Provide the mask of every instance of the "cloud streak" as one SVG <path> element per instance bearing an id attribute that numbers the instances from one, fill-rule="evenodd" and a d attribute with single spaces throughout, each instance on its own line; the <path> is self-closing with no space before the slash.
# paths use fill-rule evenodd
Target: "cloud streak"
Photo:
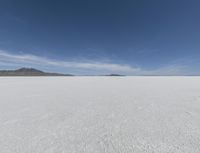
<path id="1" fill-rule="evenodd" d="M 129 65 L 113 63 L 99 62 L 95 62 L 91 61 L 87 62 L 69 61 L 65 61 L 52 59 L 33 55 L 29 54 L 15 54 L 1 50 L 0 51 L 0 66 L 8 66 L 13 67 L 20 66 L 33 67 L 31 66 L 41 67 L 45 67 L 52 68 L 52 67 L 61 69 L 65 70 L 65 68 L 69 70 L 82 70 L 86 72 L 88 71 L 93 72 L 100 74 L 111 73 L 118 73 L 128 75 L 185 75 L 185 68 L 184 66 L 174 65 L 168 65 L 157 69 L 151 70 L 146 70 L 139 67 L 134 67 Z"/>
<path id="2" fill-rule="evenodd" d="M 37 56 L 28 54 L 19 54 L 21 55 L 14 54 L 0 50 L 0 66 L 2 62 L 3 63 L 6 63 L 16 65 L 23 65 L 23 64 L 27 66 L 30 65 L 52 66 L 56 67 L 67 68 L 78 69 L 95 70 L 116 72 L 127 73 L 134 73 L 141 70 L 139 69 L 141 68 L 135 68 L 128 65 L 125 65 L 113 63 L 94 62 L 82 62 L 66 61 L 56 60 L 48 58 L 42 57 Z"/>

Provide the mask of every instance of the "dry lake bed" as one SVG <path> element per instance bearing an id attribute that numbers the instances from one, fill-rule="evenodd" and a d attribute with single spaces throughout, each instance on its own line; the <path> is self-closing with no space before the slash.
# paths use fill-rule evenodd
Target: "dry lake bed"
<path id="1" fill-rule="evenodd" d="M 0 77 L 0 152 L 3 153 L 200 153 L 200 77 Z"/>

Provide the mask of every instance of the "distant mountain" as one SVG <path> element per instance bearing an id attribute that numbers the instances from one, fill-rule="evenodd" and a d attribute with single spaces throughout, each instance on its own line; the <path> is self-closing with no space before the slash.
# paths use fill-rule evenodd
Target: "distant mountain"
<path id="1" fill-rule="evenodd" d="M 19 68 L 21 69 L 13 70 L 0 70 L 0 76 L 72 76 L 71 74 L 67 74 L 53 73 L 45 72 L 32 68 Z"/>
<path id="2" fill-rule="evenodd" d="M 114 74 L 110 74 L 108 75 L 105 76 L 124 76 L 126 75 Z"/>

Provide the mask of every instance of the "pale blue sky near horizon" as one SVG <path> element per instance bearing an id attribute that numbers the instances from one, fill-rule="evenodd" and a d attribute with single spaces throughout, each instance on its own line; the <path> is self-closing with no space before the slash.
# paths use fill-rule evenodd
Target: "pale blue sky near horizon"
<path id="1" fill-rule="evenodd" d="M 0 0 L 0 69 L 15 69 L 21 67 L 32 67 L 51 72 L 56 72 L 93 75 L 97 74 L 118 73 L 128 75 L 200 75 L 200 1 L 196 0 L 100 0 L 27 0 Z"/>

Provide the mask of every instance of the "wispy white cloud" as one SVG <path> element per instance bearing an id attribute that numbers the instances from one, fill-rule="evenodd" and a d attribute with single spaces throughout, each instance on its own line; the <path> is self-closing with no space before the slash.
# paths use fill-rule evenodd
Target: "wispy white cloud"
<path id="1" fill-rule="evenodd" d="M 128 73 L 134 73 L 141 70 L 139 68 L 135 68 L 128 65 L 125 65 L 113 63 L 95 62 L 84 62 L 66 61 L 56 60 L 48 58 L 42 57 L 37 56 L 28 54 L 19 54 L 21 55 L 14 54 L 0 50 L 0 62 L 1 62 L 7 63 L 11 64 L 10 63 L 18 65 L 26 65 L 26 66 L 30 64 L 31 65 L 52 66 L 66 68 L 82 69 L 95 70 L 115 72 Z"/>
<path id="2" fill-rule="evenodd" d="M 79 70 L 99 72 L 98 74 L 103 73 L 120 73 L 128 75 L 181 75 L 185 73 L 185 68 L 184 66 L 174 65 L 170 65 L 166 66 L 153 70 L 146 70 L 139 67 L 135 67 L 128 65 L 114 63 L 90 61 L 83 62 L 75 61 L 65 61 L 52 59 L 33 55 L 29 54 L 15 54 L 8 52 L 0 50 L 0 66 L 27 66 L 48 67 L 57 67 L 60 69 L 64 69 L 66 68 L 72 70 L 76 69 Z"/>

